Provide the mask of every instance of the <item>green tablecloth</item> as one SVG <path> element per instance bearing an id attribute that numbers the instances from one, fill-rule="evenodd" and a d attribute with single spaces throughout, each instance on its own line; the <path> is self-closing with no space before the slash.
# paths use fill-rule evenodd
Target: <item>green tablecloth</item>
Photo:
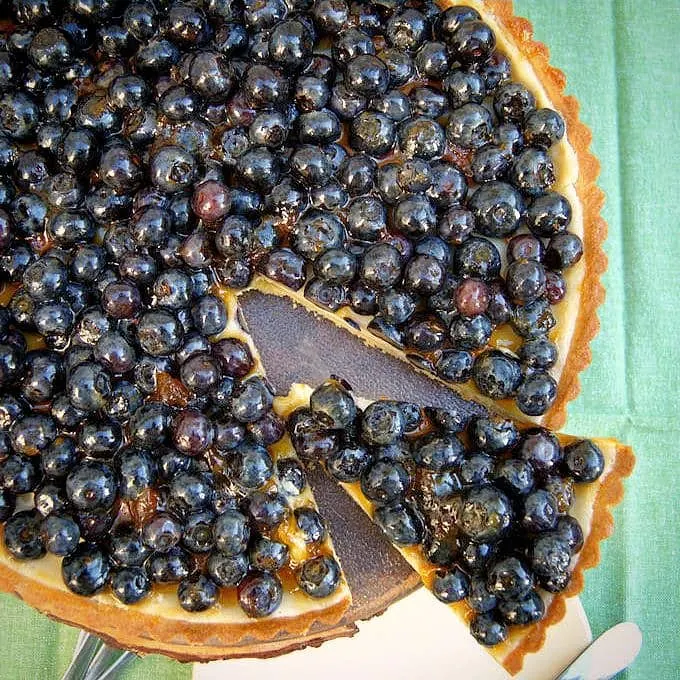
<path id="1" fill-rule="evenodd" d="M 573 433 L 615 436 L 635 446 L 639 464 L 627 486 L 626 502 L 616 511 L 616 535 L 604 545 L 601 567 L 589 573 L 583 599 L 595 635 L 620 620 L 631 619 L 641 625 L 645 638 L 642 654 L 627 678 L 643 680 L 680 677 L 680 643 L 676 637 L 680 586 L 677 483 L 680 478 L 680 458 L 677 445 L 680 427 L 676 422 L 680 378 L 677 319 L 680 304 L 675 298 L 680 288 L 680 190 L 678 186 L 680 122 L 680 52 L 678 45 L 680 6 L 677 1 L 625 0 L 516 0 L 516 11 L 532 20 L 537 37 L 552 47 L 552 62 L 567 73 L 570 91 L 581 99 L 583 120 L 594 129 L 593 147 L 603 166 L 600 183 L 608 197 L 604 214 L 611 228 L 607 248 L 611 263 L 605 279 L 609 297 L 601 313 L 602 331 L 593 345 L 593 363 L 583 379 L 583 394 L 571 405 L 567 429 Z M 57 678 L 68 662 L 76 635 L 72 629 L 52 623 L 13 598 L 0 595 L 0 646 L 3 650 L 0 679 Z M 190 668 L 156 657 L 145 660 L 126 674 L 125 678 L 189 678 Z"/>

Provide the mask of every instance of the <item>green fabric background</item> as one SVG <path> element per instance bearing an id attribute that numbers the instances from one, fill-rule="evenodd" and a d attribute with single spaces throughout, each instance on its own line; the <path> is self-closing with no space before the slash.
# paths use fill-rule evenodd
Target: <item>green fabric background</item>
<path id="1" fill-rule="evenodd" d="M 600 314 L 603 329 L 593 344 L 593 364 L 583 377 L 583 391 L 570 408 L 567 430 L 582 435 L 613 435 L 634 446 L 639 460 L 628 485 L 625 502 L 616 512 L 616 535 L 604 545 L 600 568 L 589 573 L 583 599 L 595 635 L 621 620 L 635 620 L 643 630 L 644 642 L 640 658 L 626 676 L 629 680 L 680 678 L 680 645 L 677 634 L 680 593 L 678 481 L 680 477 L 678 399 L 680 379 L 677 317 L 680 282 L 680 219 L 678 178 L 680 147 L 680 48 L 680 4 L 675 0 L 516 0 L 516 12 L 531 19 L 537 38 L 551 46 L 552 62 L 568 75 L 568 90 L 580 99 L 583 119 L 594 131 L 593 149 L 603 164 L 600 184 L 608 196 L 604 213 L 610 228 L 606 249 L 611 260 L 605 281 L 609 296 Z M 57 679 L 69 660 L 76 634 L 73 629 L 53 623 L 10 596 L 0 596 L 1 680 Z M 126 673 L 126 680 L 154 677 L 169 680 L 189 678 L 190 667 L 151 656 Z"/>

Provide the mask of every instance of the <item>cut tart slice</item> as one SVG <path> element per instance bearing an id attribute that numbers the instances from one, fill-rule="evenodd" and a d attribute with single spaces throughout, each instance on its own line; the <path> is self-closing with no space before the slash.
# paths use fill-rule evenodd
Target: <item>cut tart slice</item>
<path id="1" fill-rule="evenodd" d="M 499 416 L 466 419 L 454 410 L 418 407 L 412 404 L 387 400 L 371 402 L 353 396 L 342 382 L 334 378 L 315 389 L 295 384 L 287 396 L 276 400 L 275 410 L 287 419 L 289 433 L 298 453 L 307 460 L 323 461 L 324 467 L 373 520 L 419 574 L 425 586 L 469 624 L 472 635 L 513 675 L 521 670 L 525 655 L 542 648 L 547 628 L 563 619 L 566 599 L 579 593 L 583 587 L 583 571 L 599 563 L 599 543 L 614 530 L 610 509 L 623 499 L 623 478 L 631 473 L 635 460 L 631 449 L 611 439 L 584 440 L 534 427 L 529 428 Z"/>
<path id="2" fill-rule="evenodd" d="M 116 645 L 139 652 L 159 652 L 184 660 L 207 660 L 237 654 L 245 642 L 252 646 L 251 653 L 267 655 L 268 645 L 274 641 L 303 639 L 311 630 L 337 625 L 352 600 L 324 520 L 319 512 L 303 468 L 287 438 L 283 422 L 271 409 L 273 396 L 267 387 L 257 352 L 235 319 L 236 307 L 218 304 L 214 309 L 224 329 L 208 343 L 197 337 L 184 339 L 185 370 L 176 374 L 171 368 L 149 375 L 149 396 L 121 380 L 111 388 L 104 409 L 110 414 L 109 437 L 118 438 L 115 456 L 108 460 L 103 444 L 106 432 L 98 432 L 99 450 L 87 441 L 88 425 L 60 423 L 57 437 L 52 418 L 22 411 L 20 402 L 5 394 L 0 402 L 0 422 L 13 451 L 0 466 L 3 529 L 0 550 L 0 587 L 55 618 L 93 632 Z M 211 387 L 212 410 L 196 408 L 207 387 Z M 26 357 L 29 363 L 46 355 L 38 349 Z M 77 365 L 78 374 L 93 370 L 92 362 Z M 220 399 L 229 401 L 229 410 L 215 405 Z M 129 410 L 134 399 L 141 400 L 130 417 Z"/>

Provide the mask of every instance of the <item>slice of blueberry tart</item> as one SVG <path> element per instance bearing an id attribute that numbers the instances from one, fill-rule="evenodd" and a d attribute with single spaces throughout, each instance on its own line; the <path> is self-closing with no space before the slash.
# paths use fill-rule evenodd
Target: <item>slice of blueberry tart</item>
<path id="1" fill-rule="evenodd" d="M 82 627 L 126 648 L 202 660 L 246 653 L 251 640 L 260 655 L 274 654 L 277 640 L 307 640 L 345 620 L 351 592 L 307 479 L 309 464 L 321 465 L 371 516 L 440 600 L 471 621 L 471 632 L 512 673 L 544 642 L 545 629 L 564 614 L 564 598 L 581 590 L 583 569 L 598 562 L 597 543 L 612 529 L 608 507 L 621 499 L 621 480 L 633 466 L 630 450 L 610 440 L 577 440 L 550 432 L 563 424 L 596 331 L 605 234 L 595 160 L 575 101 L 563 94 L 564 76 L 548 65 L 547 52 L 504 0 L 471 0 L 465 5 L 419 0 L 17 0 L 0 5 L 0 584 L 51 616 Z M 276 397 L 239 313 L 239 295 L 251 290 L 287 297 L 490 409 L 470 423 L 454 410 L 355 399 L 339 380 Z"/>
<path id="2" fill-rule="evenodd" d="M 301 459 L 322 465 L 374 522 L 414 569 L 433 595 L 469 624 L 471 634 L 512 674 L 521 670 L 525 655 L 542 648 L 547 628 L 564 618 L 566 598 L 579 594 L 583 586 L 583 571 L 599 563 L 599 542 L 611 534 L 614 525 L 609 509 L 623 499 L 622 478 L 631 474 L 635 458 L 629 448 L 611 439 L 582 439 L 514 421 L 504 416 L 471 417 L 459 411 L 385 399 L 374 401 L 354 397 L 344 381 L 334 378 L 315 388 L 295 383 L 286 397 L 276 399 L 275 410 L 286 418 L 290 439 Z"/>

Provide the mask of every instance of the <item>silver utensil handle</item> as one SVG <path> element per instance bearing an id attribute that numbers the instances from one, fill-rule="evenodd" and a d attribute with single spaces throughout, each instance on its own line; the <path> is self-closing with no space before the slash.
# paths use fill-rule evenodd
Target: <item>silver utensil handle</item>
<path id="1" fill-rule="evenodd" d="M 73 657 L 61 680 L 113 680 L 119 676 L 123 669 L 139 657 L 132 653 L 107 646 L 103 641 L 94 635 L 81 631 L 74 649 Z"/>

